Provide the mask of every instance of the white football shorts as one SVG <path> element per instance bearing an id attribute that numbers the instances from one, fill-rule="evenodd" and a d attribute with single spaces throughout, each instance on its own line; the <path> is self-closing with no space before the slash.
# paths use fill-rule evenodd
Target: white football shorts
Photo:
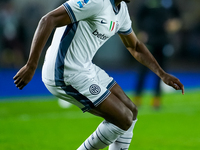
<path id="1" fill-rule="evenodd" d="M 93 65 L 95 66 L 91 76 L 91 72 L 83 72 L 71 75 L 66 81 L 66 78 L 64 84 L 60 86 L 50 85 L 45 83 L 45 85 L 50 92 L 57 97 L 73 104 L 80 108 L 83 112 L 89 111 L 91 109 L 98 106 L 101 103 L 111 94 L 110 90 L 116 83 L 113 78 L 108 75 L 105 71 L 98 67 L 99 66 Z"/>

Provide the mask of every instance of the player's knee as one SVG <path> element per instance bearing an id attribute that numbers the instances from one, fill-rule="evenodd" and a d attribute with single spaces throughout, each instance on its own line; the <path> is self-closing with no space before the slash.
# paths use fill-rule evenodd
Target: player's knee
<path id="1" fill-rule="evenodd" d="M 133 117 L 132 120 L 136 120 L 137 119 L 138 111 L 137 106 L 130 100 L 131 103 L 129 103 L 129 108 L 132 112 L 133 113 Z"/>
<path id="2" fill-rule="evenodd" d="M 130 109 L 126 109 L 126 111 L 124 113 L 123 119 L 119 122 L 121 122 L 121 129 L 126 130 L 128 130 L 132 124 L 133 120 L 133 114 L 131 110 Z"/>
<path id="3" fill-rule="evenodd" d="M 136 120 L 137 119 L 138 111 L 137 107 L 134 103 L 132 109 L 133 110 L 131 110 L 133 114 L 133 119 L 131 120 Z"/>

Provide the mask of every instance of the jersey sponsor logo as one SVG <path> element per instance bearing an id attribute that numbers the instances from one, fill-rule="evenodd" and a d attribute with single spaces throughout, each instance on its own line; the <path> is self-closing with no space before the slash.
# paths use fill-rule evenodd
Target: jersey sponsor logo
<path id="1" fill-rule="evenodd" d="M 115 26 L 115 22 L 111 21 L 110 24 L 109 31 L 113 31 L 113 30 Z"/>
<path id="2" fill-rule="evenodd" d="M 106 40 L 108 37 L 104 34 L 99 33 L 97 30 L 97 28 L 92 34 L 96 36 L 97 37 L 102 40 Z"/>
<path id="3" fill-rule="evenodd" d="M 89 0 L 80 0 L 82 1 L 78 1 L 77 3 L 79 6 L 81 8 L 89 2 Z"/>
<path id="4" fill-rule="evenodd" d="M 100 93 L 101 92 L 101 88 L 97 85 L 96 84 L 92 84 L 89 88 L 89 90 L 92 95 L 96 95 Z"/>
<path id="5" fill-rule="evenodd" d="M 103 24 L 107 24 L 108 23 L 104 20 L 101 20 L 102 25 Z"/>

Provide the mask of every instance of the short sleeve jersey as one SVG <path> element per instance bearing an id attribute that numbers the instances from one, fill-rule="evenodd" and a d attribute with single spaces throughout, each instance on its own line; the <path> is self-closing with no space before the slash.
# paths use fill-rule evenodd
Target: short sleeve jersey
<path id="1" fill-rule="evenodd" d="M 87 71 L 92 69 L 92 60 L 95 54 L 100 47 L 111 37 L 116 33 L 125 34 L 130 34 L 132 31 L 131 22 L 126 3 L 122 1 L 117 8 L 114 4 L 114 0 L 69 0 L 63 4 L 67 12 L 70 17 L 72 23 L 67 26 L 59 28 L 56 31 L 53 38 L 52 43 L 48 50 L 45 58 L 45 62 L 43 68 L 43 79 L 48 80 L 59 82 L 59 81 L 63 81 L 65 77 L 78 71 L 79 72 Z M 48 72 L 54 72 L 51 74 Z"/>

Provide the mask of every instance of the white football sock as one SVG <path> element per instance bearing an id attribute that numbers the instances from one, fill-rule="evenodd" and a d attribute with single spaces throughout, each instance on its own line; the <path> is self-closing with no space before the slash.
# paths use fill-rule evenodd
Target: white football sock
<path id="1" fill-rule="evenodd" d="M 128 150 L 129 147 L 133 136 L 133 129 L 137 120 L 134 120 L 131 126 L 123 135 L 119 136 L 119 138 L 117 138 L 117 140 L 109 146 L 109 150 Z"/>
<path id="2" fill-rule="evenodd" d="M 85 141 L 77 150 L 95 150 L 102 149 L 113 143 L 119 136 L 125 133 L 126 132 L 113 124 L 110 123 L 106 121 L 103 121 L 97 128 Z"/>

